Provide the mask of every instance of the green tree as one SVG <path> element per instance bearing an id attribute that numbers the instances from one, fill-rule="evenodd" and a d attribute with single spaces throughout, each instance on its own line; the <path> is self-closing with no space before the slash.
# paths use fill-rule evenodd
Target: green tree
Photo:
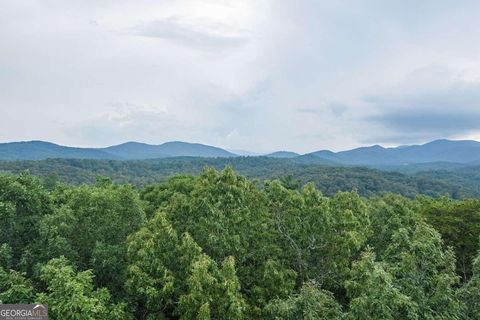
<path id="1" fill-rule="evenodd" d="M 339 193 L 333 198 L 325 198 L 312 184 L 308 184 L 299 192 L 287 189 L 277 182 L 272 182 L 266 186 L 265 191 L 268 197 L 271 214 L 275 222 L 274 229 L 278 236 L 282 247 L 293 269 L 299 274 L 299 278 L 302 282 L 313 278 L 324 287 L 334 292 L 340 291 L 347 276 L 351 259 L 357 254 L 366 240 L 369 228 L 369 220 L 364 201 L 355 192 L 349 193 Z"/>
<path id="2" fill-rule="evenodd" d="M 467 319 L 480 319 L 480 250 L 477 256 L 473 262 L 473 275 L 469 281 L 463 286 L 461 296 L 465 302 L 467 309 Z"/>
<path id="3" fill-rule="evenodd" d="M 266 198 L 256 184 L 234 173 L 232 169 L 228 167 L 220 172 L 206 168 L 199 177 L 191 181 L 192 186 L 188 187 L 183 186 L 180 192 L 175 192 L 169 199 L 162 208 L 174 228 L 179 234 L 188 233 L 207 255 L 219 264 L 229 256 L 235 257 L 237 273 L 241 283 L 242 291 L 248 299 L 248 304 L 258 313 L 258 299 L 264 299 L 260 296 L 249 293 L 259 286 L 264 287 L 260 282 L 264 280 L 258 277 L 258 266 L 262 266 L 270 259 L 275 259 L 283 254 L 278 242 L 278 236 L 270 230 L 275 226 L 272 217 L 268 210 Z"/>
<path id="4" fill-rule="evenodd" d="M 180 194 L 187 195 L 193 190 L 194 186 L 195 177 L 191 176 L 182 176 L 174 176 L 168 179 L 165 183 L 159 184 L 150 185 L 146 187 L 142 190 L 140 195 L 142 200 L 144 200 L 147 204 L 146 209 L 147 217 L 152 218 L 156 211 L 167 206 L 172 197 L 176 194 Z"/>
<path id="5" fill-rule="evenodd" d="M 464 303 L 459 299 L 458 290 L 459 278 L 455 271 L 455 260 L 454 253 L 450 250 L 445 248 L 439 233 L 427 224 L 420 222 L 413 231 L 401 228 L 393 235 L 391 245 L 386 249 L 384 261 L 388 264 L 388 271 L 393 275 L 396 285 L 400 288 L 402 293 L 408 296 L 416 303 L 420 319 L 461 319 L 464 309 Z"/>
<path id="6" fill-rule="evenodd" d="M 230 257 L 225 260 L 220 270 L 214 261 L 206 255 L 202 253 L 192 264 L 186 282 L 188 288 L 186 293 L 180 296 L 179 301 L 179 306 L 176 312 L 183 320 L 196 319 L 200 320 L 219 319 L 232 320 L 245 318 L 246 305 L 240 293 L 240 284 L 236 275 L 234 259 Z"/>
<path id="7" fill-rule="evenodd" d="M 26 173 L 23 173 L 18 176 L 11 176 L 0 174 L 0 245 L 5 244 L 11 249 L 11 267 L 32 274 L 32 268 L 36 261 L 33 261 L 38 252 L 36 245 L 39 237 L 39 222 L 43 216 L 52 212 L 53 208 L 51 198 L 38 179 Z"/>
<path id="8" fill-rule="evenodd" d="M 201 254 L 201 248 L 186 234 L 183 238 L 179 237 L 164 213 L 158 212 L 145 226 L 129 237 L 128 246 L 128 256 L 129 260 L 128 277 L 126 284 L 126 288 L 135 299 L 138 306 L 137 316 L 141 319 L 149 319 L 162 318 L 165 314 L 173 314 L 180 295 L 185 291 L 185 282 L 187 271 L 193 260 Z"/>
<path id="9" fill-rule="evenodd" d="M 387 194 L 380 197 L 371 198 L 368 202 L 368 208 L 371 225 L 371 232 L 369 235 L 368 243 L 377 255 L 378 257 L 382 258 L 386 249 L 392 242 L 392 237 L 401 227 L 410 230 L 414 230 L 419 222 L 423 220 L 418 208 L 414 202 L 404 197 L 392 194 Z"/>
<path id="10" fill-rule="evenodd" d="M 16 271 L 12 270 L 7 271 L 0 267 L 0 303 L 8 304 L 29 303 L 33 303 L 34 299 L 34 288 L 32 282 L 26 277 L 25 273 L 20 273 Z"/>
<path id="11" fill-rule="evenodd" d="M 220 268 L 211 258 L 206 255 L 188 233 L 178 236 L 165 214 L 159 212 L 146 226 L 130 237 L 129 242 L 128 252 L 131 263 L 129 267 L 129 277 L 127 284 L 128 291 L 137 298 L 138 308 L 138 317 L 142 319 L 160 318 L 169 315 L 177 315 L 184 319 L 242 319 L 246 306 L 240 293 L 240 284 L 237 278 L 233 258 L 227 258 Z"/>
<path id="12" fill-rule="evenodd" d="M 457 259 L 457 273 L 461 276 L 463 281 L 467 281 L 472 276 L 472 264 L 473 258 L 479 249 L 478 240 L 480 236 L 480 200 L 476 199 L 469 199 L 462 201 L 456 201 L 445 197 L 438 199 L 433 199 L 419 196 L 418 201 L 421 206 L 421 211 L 428 221 L 442 236 L 446 244 L 453 248 Z"/>
<path id="13" fill-rule="evenodd" d="M 254 314 L 260 314 L 262 307 L 266 305 L 269 301 L 277 299 L 282 299 L 286 298 L 293 293 L 296 286 L 297 273 L 291 269 L 287 268 L 278 261 L 269 259 L 265 263 L 262 268 L 259 269 L 258 276 L 258 280 L 254 288 L 248 293 L 252 296 L 252 300 L 256 301 L 257 305 L 255 307 Z"/>
<path id="14" fill-rule="evenodd" d="M 99 180 L 95 186 L 83 186 L 71 188 L 63 188 L 56 191 L 55 196 L 58 208 L 51 214 L 44 216 L 40 223 L 40 228 L 45 260 L 63 255 L 67 256 L 71 260 L 82 270 L 90 269 L 94 272 L 96 285 L 100 287 L 107 287 L 116 295 L 122 291 L 122 287 L 125 280 L 127 264 L 126 259 L 126 237 L 140 228 L 145 222 L 145 216 L 140 199 L 134 189 L 128 185 L 114 185 L 108 180 Z"/>
<path id="15" fill-rule="evenodd" d="M 95 289 L 93 282 L 93 275 L 91 271 L 76 272 L 69 262 L 64 257 L 53 259 L 41 268 L 41 273 L 40 278 L 46 285 L 46 292 L 38 294 L 36 300 L 49 306 L 49 316 L 55 320 L 84 320 L 129 319 L 130 317 L 125 311 L 125 304 L 113 304 L 108 289 Z"/>
<path id="16" fill-rule="evenodd" d="M 416 310 L 416 304 L 407 296 L 402 293 L 400 289 L 396 287 L 393 276 L 387 272 L 381 262 L 375 262 L 375 255 L 370 249 L 362 253 L 361 259 L 353 263 L 350 279 L 345 282 L 345 284 L 350 301 L 349 306 L 348 319 L 362 320 L 415 319 L 419 319 Z"/>
<path id="17" fill-rule="evenodd" d="M 303 285 L 299 293 L 282 300 L 272 300 L 266 307 L 264 313 L 266 319 L 291 320 L 303 319 L 304 320 L 335 320 L 344 319 L 344 315 L 341 306 L 335 300 L 332 294 L 319 288 L 319 287 L 314 281 L 309 281 Z"/>
<path id="18" fill-rule="evenodd" d="M 295 180 L 292 175 L 286 175 L 279 180 L 283 187 L 287 188 L 285 189 L 295 190 L 299 189 L 301 185 L 301 184 L 300 180 Z"/>

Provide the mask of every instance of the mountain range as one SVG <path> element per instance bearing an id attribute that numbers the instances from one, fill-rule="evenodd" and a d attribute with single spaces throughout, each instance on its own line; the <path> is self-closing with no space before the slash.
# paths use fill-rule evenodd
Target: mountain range
<path id="1" fill-rule="evenodd" d="M 448 140 L 442 139 L 419 145 L 413 145 L 387 148 L 377 145 L 338 152 L 327 150 L 321 150 L 302 155 L 288 151 L 279 151 L 263 156 L 275 158 L 287 158 L 297 162 L 308 163 L 316 163 L 334 165 L 357 165 L 377 167 L 417 165 L 432 163 L 480 164 L 480 142 L 469 140 Z M 42 141 L 28 141 L 21 142 L 0 143 L 0 160 L 39 160 L 51 158 L 76 159 L 138 160 L 159 158 L 180 157 L 186 156 L 211 158 L 224 157 L 236 157 L 238 154 L 217 147 L 201 144 L 176 141 L 155 145 L 136 142 L 129 142 L 118 145 L 101 148 L 83 148 L 69 147 Z"/>
<path id="2" fill-rule="evenodd" d="M 452 140 L 440 139 L 420 145 L 398 146 L 400 147 L 387 148 L 377 145 L 366 147 L 362 147 L 346 151 L 336 152 L 325 150 L 314 152 L 310 154 L 316 157 L 332 161 L 340 164 L 355 165 L 378 166 L 407 165 L 438 162 L 457 163 L 466 164 L 480 162 L 480 142 L 469 140 Z"/>
<path id="3" fill-rule="evenodd" d="M 63 146 L 48 142 L 40 141 L 29 141 L 25 142 L 18 142 L 4 143 L 0 144 L 0 160 L 41 160 L 51 158 L 80 159 L 98 159 L 121 160 L 137 160 L 185 156 L 200 157 L 232 157 L 237 155 L 217 147 L 194 143 L 179 142 L 179 141 L 168 142 L 158 145 L 153 145 L 136 142 L 129 142 L 104 148 L 80 148 Z"/>

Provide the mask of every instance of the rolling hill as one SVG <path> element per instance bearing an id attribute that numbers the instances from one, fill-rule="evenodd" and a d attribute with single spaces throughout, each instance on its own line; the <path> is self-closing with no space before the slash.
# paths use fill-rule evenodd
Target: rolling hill
<path id="1" fill-rule="evenodd" d="M 0 144 L 0 159 L 5 160 L 39 160 L 51 158 L 89 159 L 120 159 L 100 149 L 86 148 L 80 148 L 61 146 L 53 143 L 41 141 L 29 141 L 27 142 L 18 142 L 4 143 Z"/>
<path id="2" fill-rule="evenodd" d="M 441 162 L 466 164 L 480 161 L 480 142 L 469 140 L 463 140 L 455 141 L 442 139 L 444 140 L 437 140 L 421 145 L 402 146 L 393 148 L 387 148 L 377 145 L 358 148 L 346 151 L 336 152 L 325 150 L 310 153 L 310 155 L 342 164 L 351 165 L 382 166 L 409 165 L 416 164 L 437 163 Z"/>
<path id="3" fill-rule="evenodd" d="M 190 143 L 177 141 L 164 143 L 159 145 L 153 145 L 135 142 L 129 142 L 114 146 L 103 148 L 80 148 L 63 146 L 49 142 L 39 141 L 30 141 L 26 142 L 18 142 L 4 143 L 0 144 L 0 160 L 41 160 L 51 158 L 74 159 L 85 159 L 130 160 L 139 160 L 155 158 L 177 157 L 181 156 L 202 157 L 232 157 L 237 155 L 220 148 L 196 143 Z"/>
<path id="4" fill-rule="evenodd" d="M 362 196 L 371 196 L 387 192 L 398 193 L 412 198 L 419 194 L 434 196 L 446 195 L 453 198 L 475 197 L 480 194 L 480 179 L 477 168 L 461 171 L 440 171 L 422 172 L 414 174 L 404 174 L 396 172 L 389 172 L 362 167 L 344 166 L 334 166 L 322 164 L 307 163 L 300 163 L 295 159 L 287 159 L 263 157 L 198 158 L 192 157 L 177 157 L 140 160 L 129 160 L 125 161 L 111 160 L 76 159 L 51 159 L 36 161 L 27 160 L 7 161 L 0 161 L 0 176 L 2 172 L 18 174 L 27 170 L 32 174 L 42 177 L 49 183 L 56 180 L 76 184 L 88 183 L 93 184 L 98 176 L 107 176 L 117 183 L 131 183 L 139 187 L 165 180 L 169 177 L 176 175 L 199 175 L 206 166 L 220 170 L 228 166 L 249 178 L 255 179 L 260 183 L 266 180 L 291 178 L 292 181 L 301 185 L 312 181 L 324 194 L 331 196 L 340 191 L 350 191 L 355 188 Z"/>
<path id="5" fill-rule="evenodd" d="M 232 157 L 237 155 L 235 154 L 220 148 L 196 143 L 191 143 L 176 141 L 171 142 L 167 142 L 160 145 L 153 145 L 135 142 L 129 142 L 122 144 L 101 149 L 101 150 L 120 158 L 129 160 L 140 159 L 147 159 L 173 157 L 191 156 L 194 157 Z"/>

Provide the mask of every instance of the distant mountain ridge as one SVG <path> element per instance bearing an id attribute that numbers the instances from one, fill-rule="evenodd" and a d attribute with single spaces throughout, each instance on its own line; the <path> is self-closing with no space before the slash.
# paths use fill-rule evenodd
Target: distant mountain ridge
<path id="1" fill-rule="evenodd" d="M 171 157 L 189 156 L 196 157 L 232 157 L 237 155 L 235 154 L 220 148 L 196 143 L 190 143 L 178 141 L 171 141 L 173 142 L 168 142 L 158 145 L 153 145 L 135 142 L 129 142 L 122 144 L 101 149 L 106 152 L 114 155 L 122 159 L 126 159 L 130 160 L 137 159 L 147 159 Z"/>
<path id="2" fill-rule="evenodd" d="M 472 140 L 452 140 L 440 139 L 420 145 L 403 146 L 392 148 L 387 148 L 377 145 L 338 152 L 332 152 L 327 150 L 323 150 L 311 153 L 314 156 L 336 162 L 340 164 L 376 166 L 393 165 L 404 165 L 435 162 L 471 163 L 480 161 L 480 142 Z"/>
<path id="3" fill-rule="evenodd" d="M 112 155 L 105 152 L 101 149 L 68 147 L 59 145 L 53 143 L 41 141 L 27 141 L 25 142 L 13 142 L 0 144 L 0 159 L 5 160 L 41 160 L 49 158 L 56 158 L 101 159 L 112 159 Z"/>
<path id="4" fill-rule="evenodd" d="M 357 165 L 381 168 L 388 167 L 414 165 L 433 163 L 438 163 L 480 164 L 480 142 L 472 140 L 448 140 L 442 139 L 419 145 L 413 145 L 388 148 L 376 145 L 337 152 L 322 150 L 302 155 L 288 151 L 278 151 L 266 155 L 266 157 L 277 158 L 282 158 L 301 163 L 314 163 L 326 165 Z M 203 157 L 207 158 L 226 157 L 235 157 L 240 155 L 217 147 L 202 144 L 177 141 L 166 142 L 158 145 L 147 144 L 138 142 L 129 142 L 103 148 L 83 148 L 69 147 L 42 141 L 28 141 L 21 142 L 0 143 L 0 160 L 39 160 L 51 158 L 80 159 L 129 160 L 138 160 L 175 157 Z"/>
<path id="5" fill-rule="evenodd" d="M 158 145 L 153 145 L 135 142 L 128 142 L 123 144 L 102 148 L 80 148 L 63 146 L 49 142 L 39 141 L 22 142 L 0 143 L 0 160 L 41 160 L 51 158 L 80 159 L 130 160 L 137 160 L 183 156 L 202 157 L 232 157 L 237 155 L 223 149 L 202 144 L 182 142 L 178 141 L 168 142 Z"/>

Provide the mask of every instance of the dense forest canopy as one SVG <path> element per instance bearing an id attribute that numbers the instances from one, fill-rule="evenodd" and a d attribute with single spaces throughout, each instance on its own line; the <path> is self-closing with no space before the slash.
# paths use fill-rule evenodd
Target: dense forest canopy
<path id="1" fill-rule="evenodd" d="M 206 168 L 198 175 L 177 176 L 140 188 L 127 184 L 114 183 L 108 178 L 99 178 L 91 185 L 74 185 L 39 179 L 29 174 L 0 174 L 0 302 L 5 303 L 46 303 L 52 319 L 313 319 L 480 319 L 480 200 L 421 197 L 409 198 L 391 193 L 362 197 L 357 191 L 339 192 L 326 196 L 312 183 L 301 186 L 294 178 L 267 181 L 260 185 L 227 168 L 221 171 Z"/>
<path id="2" fill-rule="evenodd" d="M 418 172 L 402 173 L 397 170 L 413 170 L 412 166 L 402 167 L 389 167 L 387 171 L 363 167 L 325 165 L 309 158 L 295 159 L 279 159 L 263 157 L 209 158 L 181 157 L 177 158 L 156 159 L 136 161 L 95 160 L 81 159 L 52 159 L 37 161 L 0 161 L 0 171 L 18 174 L 27 170 L 31 173 L 42 177 L 50 184 L 54 184 L 56 180 L 73 184 L 94 184 L 98 175 L 109 177 L 114 183 L 128 183 L 140 187 L 155 183 L 166 181 L 170 177 L 178 174 L 199 175 L 205 166 L 220 170 L 227 166 L 231 166 L 237 172 L 249 178 L 257 179 L 261 183 L 266 180 L 282 179 L 301 186 L 312 181 L 324 195 L 332 196 L 339 191 L 349 191 L 356 189 L 361 196 L 370 196 L 385 192 L 391 192 L 413 198 L 418 194 L 422 194 L 435 197 L 446 196 L 458 199 L 463 198 L 480 196 L 480 171 L 478 166 L 467 166 L 446 170 L 439 164 L 423 164 Z"/>

